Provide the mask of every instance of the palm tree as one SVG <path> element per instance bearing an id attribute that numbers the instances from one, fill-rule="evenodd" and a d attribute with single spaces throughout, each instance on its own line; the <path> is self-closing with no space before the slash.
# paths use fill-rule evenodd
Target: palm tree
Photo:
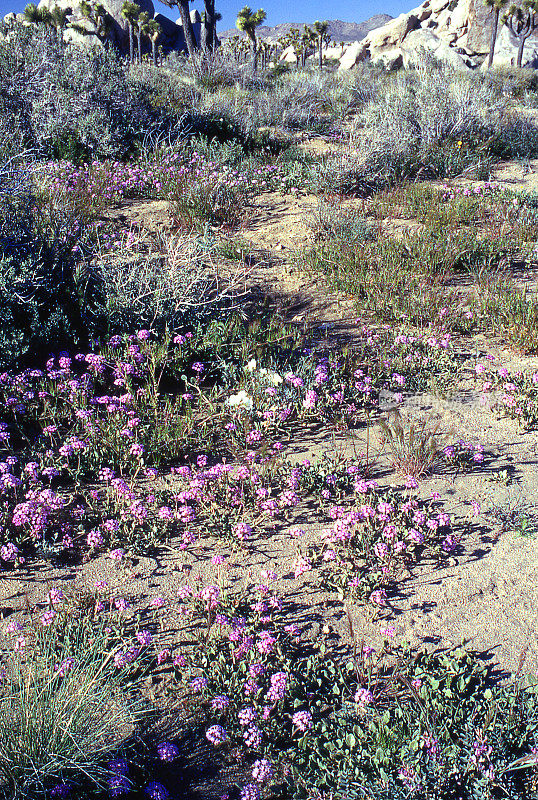
<path id="1" fill-rule="evenodd" d="M 251 42 L 253 55 L 253 71 L 257 71 L 257 45 L 256 28 L 260 26 L 266 19 L 266 13 L 262 8 L 253 13 L 249 6 L 245 6 L 238 14 L 236 24 L 237 29 L 246 33 Z"/>
<path id="2" fill-rule="evenodd" d="M 322 69 L 323 63 L 323 47 L 324 41 L 326 37 L 328 29 L 328 21 L 319 22 L 321 21 L 316 21 L 313 25 L 313 30 L 315 35 L 317 39 L 319 56 L 319 68 Z"/>
<path id="3" fill-rule="evenodd" d="M 499 18 L 502 8 L 506 6 L 508 0 L 485 0 L 486 5 L 492 8 L 493 15 L 492 20 L 491 36 L 490 47 L 488 57 L 487 67 L 491 68 L 493 61 L 499 22 Z"/>
<path id="4" fill-rule="evenodd" d="M 516 67 L 521 68 L 524 48 L 527 40 L 538 27 L 538 0 L 525 0 L 522 6 L 511 5 L 507 12 L 503 18 L 503 24 L 507 25 L 513 34 L 519 41 L 516 62 Z"/>
<path id="5" fill-rule="evenodd" d="M 134 63 L 134 31 L 136 23 L 140 14 L 140 7 L 135 3 L 130 0 L 124 0 L 121 10 L 121 14 L 126 20 L 128 24 L 129 42 L 129 50 L 130 62 Z"/>
<path id="6" fill-rule="evenodd" d="M 172 8 L 177 7 L 181 18 L 184 37 L 188 52 L 191 57 L 195 54 L 197 47 L 196 41 L 190 17 L 189 6 L 190 0 L 161 0 L 167 7 Z"/>

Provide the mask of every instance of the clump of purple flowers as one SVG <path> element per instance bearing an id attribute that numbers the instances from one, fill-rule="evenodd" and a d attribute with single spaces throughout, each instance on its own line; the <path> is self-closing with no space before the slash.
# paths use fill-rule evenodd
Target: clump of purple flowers
<path id="1" fill-rule="evenodd" d="M 223 744 L 227 739 L 227 732 L 222 726 L 218 725 L 214 725 L 209 727 L 206 731 L 205 735 L 207 740 L 212 744 L 216 746 Z"/>
<path id="2" fill-rule="evenodd" d="M 240 800 L 260 800 L 261 795 L 259 788 L 256 784 L 251 782 L 245 785 L 241 790 L 240 796 Z"/>
<path id="3" fill-rule="evenodd" d="M 305 732 L 311 729 L 313 725 L 312 716 L 310 712 L 303 710 L 304 711 L 299 711 L 293 714 L 292 719 L 292 723 L 300 732 Z"/>
<path id="4" fill-rule="evenodd" d="M 157 781 L 152 781 L 144 788 L 144 793 L 152 800 L 168 800 L 169 796 L 169 792 L 164 785 Z"/>
<path id="5" fill-rule="evenodd" d="M 171 762 L 175 760 L 179 755 L 179 748 L 174 744 L 170 742 L 166 741 L 158 745 L 157 749 L 157 753 L 158 757 L 161 761 L 167 762 Z"/>
<path id="6" fill-rule="evenodd" d="M 259 759 L 254 762 L 251 775 L 255 781 L 260 784 L 268 782 L 273 776 L 274 770 L 270 762 L 266 759 Z"/>

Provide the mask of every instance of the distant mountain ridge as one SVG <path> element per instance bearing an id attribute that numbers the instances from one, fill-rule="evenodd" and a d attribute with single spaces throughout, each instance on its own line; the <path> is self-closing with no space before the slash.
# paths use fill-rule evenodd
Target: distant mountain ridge
<path id="1" fill-rule="evenodd" d="M 360 41 L 373 30 L 384 25 L 393 19 L 389 14 L 376 14 L 364 22 L 354 23 L 345 22 L 338 20 L 330 20 L 328 34 L 336 43 Z M 273 27 L 267 26 L 260 26 L 256 31 L 259 38 L 266 40 L 271 40 L 275 41 L 288 34 L 291 28 L 298 28 L 302 30 L 304 22 L 282 23 Z M 218 33 L 219 38 L 224 39 L 234 35 L 241 35 L 234 27 Z"/>

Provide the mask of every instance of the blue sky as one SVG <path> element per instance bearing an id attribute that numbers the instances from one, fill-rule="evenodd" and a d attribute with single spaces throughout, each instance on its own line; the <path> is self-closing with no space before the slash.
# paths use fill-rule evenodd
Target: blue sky
<path id="1" fill-rule="evenodd" d="M 304 22 L 311 23 L 318 19 L 338 19 L 351 22 L 360 22 L 375 14 L 386 13 L 395 16 L 414 7 L 419 0 L 359 0 L 351 4 L 346 0 L 297 0 L 293 3 L 285 3 L 280 0 L 216 0 L 216 8 L 224 17 L 219 26 L 222 30 L 235 26 L 236 13 L 246 2 L 250 2 L 254 10 L 262 6 L 267 14 L 267 25 L 273 25 L 283 22 Z M 22 11 L 29 0 L 0 0 L 0 12 L 2 16 L 11 11 Z M 158 0 L 154 0 L 155 8 L 175 20 L 179 16 L 175 11 L 165 8 Z M 203 10 L 203 0 L 193 0 L 191 7 Z"/>

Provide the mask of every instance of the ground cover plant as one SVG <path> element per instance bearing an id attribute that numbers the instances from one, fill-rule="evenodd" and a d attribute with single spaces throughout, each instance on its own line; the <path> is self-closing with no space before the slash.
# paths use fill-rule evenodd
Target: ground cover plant
<path id="1" fill-rule="evenodd" d="M 452 191 L 449 187 L 408 187 L 383 193 L 364 203 L 361 217 L 354 212 L 322 211 L 314 221 L 318 242 L 301 254 L 298 263 L 307 270 L 320 272 L 338 289 L 349 292 L 357 298 L 358 307 L 386 321 L 404 322 L 422 328 L 428 325 L 437 330 L 465 332 L 485 329 L 500 332 L 528 352 L 535 352 L 536 302 L 509 274 L 509 265 L 529 258 L 536 233 L 535 213 L 517 196 L 499 190 L 493 184 L 485 183 L 477 190 Z M 409 226 L 391 227 L 395 219 L 412 220 Z"/>
<path id="2" fill-rule="evenodd" d="M 525 675 L 532 635 L 509 664 L 487 664 L 486 650 L 431 634 L 410 642 L 421 615 L 442 614 L 465 593 L 470 547 L 488 575 L 486 545 L 512 530 L 531 548 L 534 503 L 516 507 L 483 489 L 501 448 L 482 420 L 508 416 L 530 437 L 538 419 L 536 392 L 537 305 L 532 268 L 538 234 L 535 195 L 508 189 L 490 175 L 498 159 L 531 159 L 536 155 L 535 82 L 523 76 L 456 72 L 433 65 L 392 74 L 364 64 L 345 74 L 328 65 L 291 68 L 274 62 L 263 48 L 255 72 L 233 44 L 190 58 L 171 56 L 161 64 L 125 64 L 111 49 L 66 45 L 47 25 L 14 25 L 0 43 L 0 113 L 3 168 L 0 174 L 0 712 L 0 796 L 6 798 L 207 798 L 223 800 L 479 799 L 536 797 L 537 766 L 536 663 Z M 498 572 L 475 593 L 498 611 Z M 483 348 L 496 349 L 495 335 L 514 351 L 500 366 Z M 495 490 L 519 478 L 503 462 Z M 470 424 L 461 411 L 477 399 Z M 423 593 L 430 584 L 439 585 L 432 602 Z M 464 578 L 450 596 L 452 572 Z M 441 413 L 454 397 L 454 420 Z"/>

